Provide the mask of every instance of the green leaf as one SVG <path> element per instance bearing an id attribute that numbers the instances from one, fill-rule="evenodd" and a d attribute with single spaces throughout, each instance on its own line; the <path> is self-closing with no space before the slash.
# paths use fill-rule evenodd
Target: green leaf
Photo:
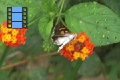
<path id="1" fill-rule="evenodd" d="M 73 70 L 69 78 L 69 80 L 75 80 L 75 78 L 80 67 L 82 63 L 83 62 L 79 59 L 78 61 L 77 59 L 77 62 L 74 68 L 73 69 Z"/>
<path id="2" fill-rule="evenodd" d="M 9 72 L 4 71 L 0 71 L 0 80 L 10 80 L 8 78 L 8 74 Z"/>
<path id="3" fill-rule="evenodd" d="M 120 16 L 120 0 L 103 0 L 104 3 L 111 9 L 118 15 Z"/>
<path id="4" fill-rule="evenodd" d="M 109 75 L 108 74 L 108 79 L 111 80 L 119 80 L 118 75 L 117 77 L 118 73 L 117 75 L 118 69 L 119 68 L 115 66 L 113 69 L 112 67 L 112 69 Z"/>
<path id="5" fill-rule="evenodd" d="M 33 69 L 29 71 L 29 80 L 48 80 L 47 77 L 46 69 L 41 67 L 39 68 Z"/>
<path id="6" fill-rule="evenodd" d="M 5 47 L 4 42 L 3 44 L 0 40 L 0 54 L 3 53 Z"/>
<path id="7" fill-rule="evenodd" d="M 120 69 L 120 48 L 119 50 L 120 45 L 117 46 L 113 48 L 115 49 L 113 49 L 106 55 L 104 60 L 107 67 L 108 66 L 109 67 L 108 70 L 109 74 L 108 72 L 108 76 L 109 80 L 119 80 L 117 75 L 119 75 Z M 106 72 L 107 72 L 107 71 L 106 70 Z"/>
<path id="8" fill-rule="evenodd" d="M 2 65 L 4 61 L 4 59 L 5 59 L 10 48 L 9 46 L 6 46 L 3 52 L 1 57 L 0 58 L 0 69 Z"/>
<path id="9" fill-rule="evenodd" d="M 57 3 L 56 5 L 55 0 L 42 0 L 41 7 L 41 9 L 44 14 L 44 16 L 47 16 L 48 18 L 53 19 L 58 12 L 59 9 L 58 8 Z"/>
<path id="10" fill-rule="evenodd" d="M 109 59 L 111 60 L 107 60 L 107 66 L 110 67 L 110 71 L 108 68 L 109 73 L 108 74 L 108 79 L 111 80 L 119 80 L 117 75 L 119 75 L 120 69 L 120 62 L 119 61 L 114 59 Z"/>
<path id="11" fill-rule="evenodd" d="M 6 21 L 7 17 L 7 5 L 5 5 L 5 2 L 7 1 L 4 1 L 0 0 L 0 6 L 1 4 L 0 11 L 0 24 L 4 21 Z"/>
<path id="12" fill-rule="evenodd" d="M 75 0 L 70 0 L 70 4 L 73 5 L 74 5 L 85 2 L 89 2 L 98 1 L 96 0 L 77 0 L 73 1 Z"/>
<path id="13" fill-rule="evenodd" d="M 0 0 L 0 6 L 1 4 L 0 11 L 0 23 L 3 23 L 1 22 L 6 21 L 7 17 L 7 7 L 19 7 L 17 6 L 23 7 L 27 7 L 28 9 L 28 19 L 29 17 L 28 21 L 31 21 L 40 10 L 41 12 L 41 10 L 38 6 L 40 5 L 38 4 L 33 0 L 10 0 L 4 1 L 6 0 Z"/>
<path id="14" fill-rule="evenodd" d="M 55 80 L 63 80 L 64 79 L 65 80 L 69 80 L 70 76 L 70 75 L 72 72 L 72 70 L 71 61 L 67 59 L 62 56 L 58 55 L 50 57 L 49 61 L 51 62 L 49 63 L 56 63 L 56 65 L 54 66 L 50 66 L 54 68 L 53 74 L 59 75 L 57 76 L 56 76 Z M 62 79 L 58 79 L 58 78 L 62 78 Z M 67 74 L 66 75 L 66 73 L 67 73 Z"/>
<path id="15" fill-rule="evenodd" d="M 53 27 L 53 20 L 49 20 L 48 18 L 44 17 L 40 19 L 39 22 L 38 27 L 39 25 L 39 32 L 44 40 L 48 40 L 49 37 L 51 32 L 51 28 Z"/>
<path id="16" fill-rule="evenodd" d="M 118 47 L 114 47 L 105 57 L 105 61 L 107 61 L 107 63 L 111 61 L 108 60 L 115 60 L 117 61 L 115 62 L 120 61 L 120 46 L 116 46 Z M 112 64 L 115 65 L 115 63 Z M 118 63 L 117 62 L 117 64 L 118 64 Z"/>
<path id="17" fill-rule="evenodd" d="M 103 65 L 100 60 L 98 56 L 94 53 L 95 54 L 93 54 L 90 56 L 84 61 L 79 69 L 78 73 L 83 76 L 94 76 L 99 74 L 101 69 L 103 68 Z M 88 66 L 89 66 L 89 67 L 88 68 Z"/>
<path id="18" fill-rule="evenodd" d="M 53 26 L 53 20 L 50 20 L 48 24 L 47 23 L 46 31 L 47 32 L 45 32 L 47 36 L 49 36 L 51 32 L 51 30 Z"/>
<path id="19" fill-rule="evenodd" d="M 42 8 L 45 13 L 52 11 L 52 12 L 56 12 L 58 9 L 57 5 L 55 4 L 55 0 L 42 0 Z"/>
<path id="20" fill-rule="evenodd" d="M 120 35 L 119 37 L 120 31 L 119 32 L 120 28 L 120 18 L 112 11 L 108 8 L 95 2 L 90 2 L 88 3 L 82 3 L 78 5 L 76 5 L 70 8 L 66 13 L 65 17 L 66 23 L 68 27 L 72 32 L 76 32 L 78 33 L 83 32 L 83 31 L 87 33 L 88 36 L 90 36 L 92 42 L 94 42 L 95 46 L 100 46 L 109 44 L 116 43 L 120 41 Z"/>

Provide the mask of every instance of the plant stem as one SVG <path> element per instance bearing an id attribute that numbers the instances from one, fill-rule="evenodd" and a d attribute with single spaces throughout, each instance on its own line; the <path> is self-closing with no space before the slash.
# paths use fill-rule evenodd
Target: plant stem
<path id="1" fill-rule="evenodd" d="M 75 80 L 75 78 L 80 67 L 82 62 L 79 58 L 74 68 L 73 69 L 73 70 L 69 78 L 69 80 Z"/>
<path id="2" fill-rule="evenodd" d="M 61 21 L 63 25 L 67 26 L 63 20 L 62 19 L 61 17 L 60 20 Z"/>
<path id="3" fill-rule="evenodd" d="M 40 19 L 41 18 L 38 18 L 28 24 L 28 26 L 32 25 L 34 23 Z"/>
<path id="4" fill-rule="evenodd" d="M 61 14 L 61 10 L 62 11 L 65 0 L 60 0 L 62 1 L 60 9 L 59 14 Z"/>
<path id="5" fill-rule="evenodd" d="M 61 6 L 59 11 L 58 16 L 56 23 L 57 25 L 58 23 L 58 22 L 61 16 L 61 14 L 63 7 L 65 0 L 62 0 L 58 3 L 61 3 Z"/>
<path id="6" fill-rule="evenodd" d="M 26 60 L 25 60 L 18 62 L 7 65 L 2 67 L 0 70 L 4 70 L 8 69 L 21 65 L 25 64 L 30 61 L 34 59 L 28 59 Z M 35 61 L 37 61 L 42 58 L 48 57 L 59 54 L 56 52 L 55 52 L 48 54 L 42 53 L 39 55 L 35 57 L 34 58 Z M 41 56 L 41 54 L 42 54 L 42 55 Z"/>
<path id="7" fill-rule="evenodd" d="M 1 57 L 0 62 L 0 69 L 2 65 L 4 60 L 7 55 L 7 53 L 9 49 L 9 48 L 10 47 L 6 46 Z"/>

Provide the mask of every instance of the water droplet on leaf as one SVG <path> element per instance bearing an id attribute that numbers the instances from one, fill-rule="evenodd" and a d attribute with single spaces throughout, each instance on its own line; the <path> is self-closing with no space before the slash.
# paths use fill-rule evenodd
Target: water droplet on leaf
<path id="1" fill-rule="evenodd" d="M 95 38 L 96 38 L 96 36 L 92 36 Z"/>
<path id="2" fill-rule="evenodd" d="M 32 3 L 30 0 L 29 3 Z"/>
<path id="3" fill-rule="evenodd" d="M 96 32 L 99 34 L 101 32 Z"/>
<path id="4" fill-rule="evenodd" d="M 106 12 L 103 12 L 104 15 Z"/>
<path id="5" fill-rule="evenodd" d="M 105 38 L 105 35 L 102 35 L 102 38 Z"/>
<path id="6" fill-rule="evenodd" d="M 109 42 L 106 43 L 109 44 Z"/>
<path id="7" fill-rule="evenodd" d="M 103 26 L 103 24 L 99 24 L 102 26 Z"/>
<path id="8" fill-rule="evenodd" d="M 98 41 L 101 43 L 102 43 L 102 41 Z"/>
<path id="9" fill-rule="evenodd" d="M 82 22 L 83 21 L 79 21 L 80 25 Z"/>
<path id="10" fill-rule="evenodd" d="M 110 31 L 107 31 L 108 34 Z"/>
<path id="11" fill-rule="evenodd" d="M 96 21 L 96 23 L 99 23 L 99 21 Z"/>

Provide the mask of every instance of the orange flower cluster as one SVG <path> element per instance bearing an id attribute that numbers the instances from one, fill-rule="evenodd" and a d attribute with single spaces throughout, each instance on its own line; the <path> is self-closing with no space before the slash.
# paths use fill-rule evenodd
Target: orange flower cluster
<path id="1" fill-rule="evenodd" d="M 28 29 L 17 29 L 7 28 L 7 22 L 3 22 L 0 29 L 0 40 L 8 46 L 14 47 L 15 46 L 20 46 L 20 44 L 25 44 L 26 40 L 25 34 L 27 30 Z"/>
<path id="2" fill-rule="evenodd" d="M 85 58 L 89 56 L 91 53 L 92 55 L 93 47 L 94 49 L 94 44 L 91 42 L 90 41 L 89 37 L 87 37 L 85 32 L 81 32 L 83 33 L 78 34 L 76 38 L 72 40 L 67 44 L 64 46 L 61 52 L 61 55 L 71 60 L 71 61 L 76 60 L 80 58 L 80 59 L 85 60 Z"/>

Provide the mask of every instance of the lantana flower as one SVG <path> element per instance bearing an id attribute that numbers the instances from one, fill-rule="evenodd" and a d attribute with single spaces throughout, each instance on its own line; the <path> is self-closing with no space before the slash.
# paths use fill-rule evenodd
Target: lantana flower
<path id="1" fill-rule="evenodd" d="M 91 42 L 89 36 L 88 38 L 85 32 L 82 32 L 78 34 L 76 38 L 72 40 L 64 46 L 62 50 L 61 51 L 61 55 L 65 57 L 66 58 L 67 58 L 72 61 L 79 59 L 83 60 L 87 59 L 85 58 L 87 57 L 91 54 L 92 54 L 94 48 L 94 44 Z"/>
<path id="2" fill-rule="evenodd" d="M 25 28 L 19 29 L 7 28 L 7 22 L 3 22 L 0 28 L 0 40 L 8 46 L 12 47 L 16 46 L 20 46 L 21 44 L 25 44 L 26 40 L 26 36 L 25 36 L 27 29 Z"/>

